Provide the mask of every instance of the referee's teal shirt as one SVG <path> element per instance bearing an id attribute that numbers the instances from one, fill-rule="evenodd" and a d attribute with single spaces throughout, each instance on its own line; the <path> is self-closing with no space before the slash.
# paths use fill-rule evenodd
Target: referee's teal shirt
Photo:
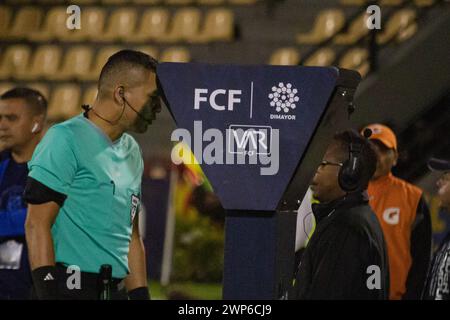
<path id="1" fill-rule="evenodd" d="M 81 114 L 64 122 L 51 127 L 37 147 L 29 164 L 29 176 L 50 188 L 67 196 L 65 201 L 58 214 L 52 230 L 56 262 L 77 266 L 84 272 L 98 273 L 102 264 L 111 264 L 114 278 L 124 278 L 128 273 L 128 256 L 133 220 L 138 210 L 141 191 L 141 179 L 143 172 L 143 162 L 140 148 L 132 136 L 125 133 L 117 140 L 113 142 L 94 124 Z"/>

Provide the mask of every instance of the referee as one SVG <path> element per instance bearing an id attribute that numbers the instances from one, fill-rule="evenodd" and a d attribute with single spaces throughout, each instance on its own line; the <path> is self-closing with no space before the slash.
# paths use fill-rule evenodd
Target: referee
<path id="1" fill-rule="evenodd" d="M 150 298 L 147 285 L 145 253 L 138 227 L 138 218 L 143 162 L 141 151 L 137 143 L 127 131 L 144 133 L 160 110 L 160 101 L 156 88 L 156 60 L 146 54 L 130 50 L 122 50 L 111 56 L 103 68 L 99 77 L 97 98 L 92 106 L 83 106 L 86 112 L 50 128 L 37 147 L 29 164 L 29 174 L 24 196 L 28 204 L 28 215 L 25 224 L 35 299 L 99 299 L 101 292 L 100 270 L 102 265 L 112 266 L 112 274 L 109 284 L 109 299 L 128 299 L 145 300 Z"/>

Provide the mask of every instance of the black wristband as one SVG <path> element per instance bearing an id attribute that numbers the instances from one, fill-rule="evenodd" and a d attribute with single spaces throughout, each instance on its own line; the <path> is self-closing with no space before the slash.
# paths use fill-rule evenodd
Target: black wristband
<path id="1" fill-rule="evenodd" d="M 57 287 L 56 270 L 55 266 L 44 266 L 36 269 L 31 272 L 32 276 L 34 289 L 39 300 L 57 300 Z"/>
<path id="2" fill-rule="evenodd" d="M 128 297 L 129 295 L 130 300 L 150 300 L 150 294 L 147 287 L 138 287 L 128 292 Z"/>

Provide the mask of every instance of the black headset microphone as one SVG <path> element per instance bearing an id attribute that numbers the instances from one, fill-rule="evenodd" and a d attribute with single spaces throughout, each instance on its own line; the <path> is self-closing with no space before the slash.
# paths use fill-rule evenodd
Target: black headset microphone
<path id="1" fill-rule="evenodd" d="M 340 188 L 346 192 L 354 192 L 362 189 L 367 173 L 366 165 L 361 158 L 361 153 L 364 146 L 360 143 L 354 143 L 350 134 L 349 156 L 348 160 L 345 161 L 340 170 L 338 176 L 338 181 Z M 367 139 L 372 135 L 372 131 L 370 129 L 366 128 L 363 133 L 364 138 Z"/>
<path id="2" fill-rule="evenodd" d="M 98 114 L 90 105 L 86 104 L 84 104 L 81 106 L 84 111 L 87 112 L 91 109 L 95 114 L 96 116 L 112 125 L 116 125 L 121 118 L 122 118 L 125 108 L 125 102 L 141 119 L 150 124 L 152 120 L 146 118 L 139 112 L 131 106 L 124 96 L 123 87 L 119 92 L 120 97 L 122 98 L 124 102 L 121 113 L 117 120 L 113 121 L 107 119 Z"/>

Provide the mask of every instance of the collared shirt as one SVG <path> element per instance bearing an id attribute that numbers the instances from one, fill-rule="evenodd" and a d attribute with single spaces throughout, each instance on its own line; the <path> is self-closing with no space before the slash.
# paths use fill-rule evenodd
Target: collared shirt
<path id="1" fill-rule="evenodd" d="M 29 176 L 53 190 L 67 196 L 60 209 L 52 230 L 56 262 L 66 265 L 77 265 L 81 271 L 98 273 L 102 264 L 111 264 L 113 278 L 124 278 L 128 273 L 128 256 L 133 220 L 138 210 L 141 188 L 141 179 L 143 171 L 143 161 L 140 149 L 134 138 L 125 133 L 113 143 L 93 122 L 81 115 L 51 127 L 37 147 L 29 164 Z"/>

